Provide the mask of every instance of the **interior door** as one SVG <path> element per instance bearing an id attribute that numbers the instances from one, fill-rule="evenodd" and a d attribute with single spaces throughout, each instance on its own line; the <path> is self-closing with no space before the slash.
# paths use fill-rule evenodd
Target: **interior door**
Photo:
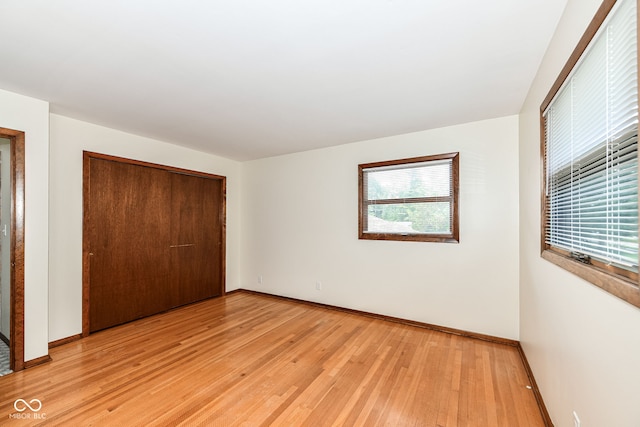
<path id="1" fill-rule="evenodd" d="M 172 298 L 174 307 L 216 296 L 222 295 L 222 239 L 222 180 L 182 174 L 171 173 L 171 237 L 170 254 Z"/>
<path id="2" fill-rule="evenodd" d="M 90 331 L 92 332 L 162 311 L 171 306 L 169 287 L 169 257 L 171 214 L 171 174 L 163 170 L 102 159 L 90 158 L 90 169 L 89 268 L 90 293 L 89 316 Z"/>
<path id="3" fill-rule="evenodd" d="M 218 176 L 98 154 L 84 152 L 83 294 L 83 335 L 183 305 L 224 294 L 225 231 L 225 177 Z"/>

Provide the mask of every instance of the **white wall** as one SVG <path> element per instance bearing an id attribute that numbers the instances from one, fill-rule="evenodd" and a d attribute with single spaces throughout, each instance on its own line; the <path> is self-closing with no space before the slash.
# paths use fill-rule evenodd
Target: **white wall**
<path id="1" fill-rule="evenodd" d="M 227 176 L 227 264 L 226 289 L 231 290 L 239 287 L 239 221 L 240 163 L 178 146 L 134 135 L 57 115 L 51 114 L 50 232 L 50 255 L 49 333 L 51 341 L 82 333 L 82 176 L 83 150 L 90 151 Z"/>
<path id="2" fill-rule="evenodd" d="M 539 107 L 600 4 L 601 0 L 570 0 L 544 60 L 535 79 L 520 116 L 520 332 L 520 339 L 555 425 L 559 427 L 573 427 L 572 411 L 576 410 L 584 427 L 597 426 L 636 427 L 640 425 L 640 310 L 540 258 L 540 162 Z"/>
<path id="3" fill-rule="evenodd" d="M 47 102 L 0 90 L 0 127 L 8 128 L 25 132 L 25 277 L 25 310 L 24 331 L 25 347 L 24 360 L 28 361 L 48 354 L 47 318 L 48 314 L 48 197 L 49 183 L 48 179 L 49 139 L 49 106 Z"/>
<path id="4" fill-rule="evenodd" d="M 244 163 L 242 198 L 242 286 L 249 289 L 514 339 L 518 339 L 518 231 L 517 116 L 397 136 Z M 460 244 L 358 240 L 357 219 L 358 206 L 357 165 L 361 163 L 444 153 L 460 151 Z M 323 290 L 315 290 L 316 280 L 322 281 Z M 258 275 L 263 275 L 263 285 L 256 284 Z"/>

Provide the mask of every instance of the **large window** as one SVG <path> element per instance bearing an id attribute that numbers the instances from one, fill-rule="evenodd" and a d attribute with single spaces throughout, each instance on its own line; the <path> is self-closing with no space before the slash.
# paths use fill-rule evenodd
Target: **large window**
<path id="1" fill-rule="evenodd" d="M 637 8 L 635 0 L 605 1 L 542 107 L 544 179 L 543 200 L 543 257 L 551 260 L 636 305 L 640 305 L 640 299 L 637 290 L 638 272 L 638 116 L 637 51 Z"/>
<path id="2" fill-rule="evenodd" d="M 458 242 L 458 153 L 405 159 L 359 165 L 359 235 L 360 239 L 431 241 L 438 242 Z"/>

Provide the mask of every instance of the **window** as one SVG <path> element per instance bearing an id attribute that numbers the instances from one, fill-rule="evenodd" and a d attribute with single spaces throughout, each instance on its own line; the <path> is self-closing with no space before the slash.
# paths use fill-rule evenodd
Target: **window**
<path id="1" fill-rule="evenodd" d="M 359 239 L 443 242 L 459 242 L 458 221 L 458 153 L 446 154 L 365 164 L 359 165 Z"/>
<path id="2" fill-rule="evenodd" d="M 604 3 L 541 108 L 543 133 L 542 137 L 544 170 L 542 248 L 544 257 L 640 307 L 640 296 L 638 289 L 638 159 L 637 11 L 636 0 L 619 0 Z"/>

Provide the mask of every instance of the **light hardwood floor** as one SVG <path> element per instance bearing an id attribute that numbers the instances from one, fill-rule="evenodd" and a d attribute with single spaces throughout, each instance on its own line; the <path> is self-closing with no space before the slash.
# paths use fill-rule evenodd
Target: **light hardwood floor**
<path id="1" fill-rule="evenodd" d="M 52 362 L 0 378 L 0 425 L 42 424 L 72 426 L 232 425 L 317 426 L 333 425 L 356 426 L 544 426 L 517 348 L 270 297 L 239 292 L 99 332 L 83 339 L 51 349 Z M 41 409 L 35 413 L 18 401 L 19 413 L 13 404 L 19 399 L 41 401 Z"/>

